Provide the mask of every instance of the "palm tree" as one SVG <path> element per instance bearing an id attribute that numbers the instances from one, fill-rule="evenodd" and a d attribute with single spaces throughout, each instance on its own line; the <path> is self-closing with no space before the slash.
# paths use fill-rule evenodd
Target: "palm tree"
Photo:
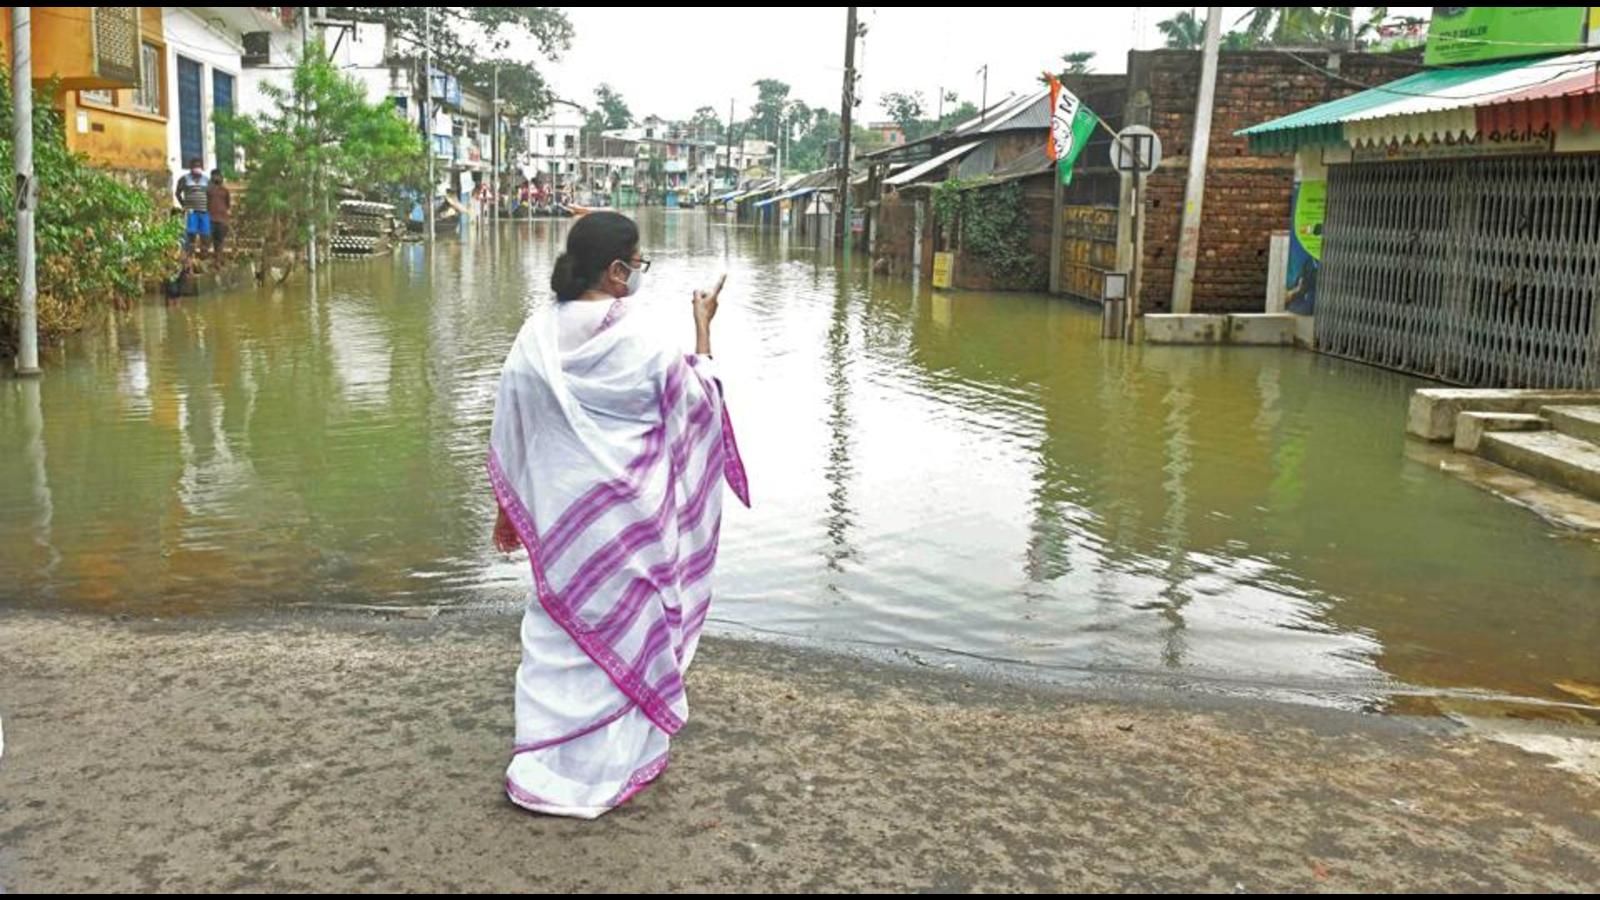
<path id="1" fill-rule="evenodd" d="M 1092 70 L 1092 60 L 1098 54 L 1094 51 L 1075 51 L 1063 55 L 1062 59 L 1066 66 L 1062 74 L 1089 74 Z"/>
<path id="2" fill-rule="evenodd" d="M 1247 23 L 1245 32 L 1254 44 L 1303 45 L 1348 44 L 1353 48 L 1357 40 L 1371 34 L 1388 15 L 1388 7 L 1367 8 L 1368 14 L 1364 20 L 1357 20 L 1355 7 L 1257 7 L 1251 9 L 1238 22 Z"/>
<path id="3" fill-rule="evenodd" d="M 1222 36 L 1220 49 L 1224 51 L 1241 51 L 1254 49 L 1256 45 L 1252 38 L 1246 32 L 1230 31 Z"/>
<path id="4" fill-rule="evenodd" d="M 1158 29 L 1165 38 L 1165 45 L 1168 49 L 1189 50 L 1201 49 L 1204 41 L 1204 23 L 1196 17 L 1194 9 L 1185 12 L 1181 12 L 1170 19 L 1157 23 Z"/>
<path id="5" fill-rule="evenodd" d="M 1063 79 L 1071 75 L 1081 75 L 1093 73 L 1092 59 L 1097 55 L 1097 51 L 1074 51 L 1062 55 L 1062 60 L 1066 67 L 1057 74 L 1057 79 Z M 1049 79 L 1047 75 L 1041 75 L 1038 80 L 1042 84 L 1049 84 Z"/>
<path id="6" fill-rule="evenodd" d="M 1327 8 L 1305 7 L 1257 7 L 1251 9 L 1238 22 L 1246 24 L 1245 31 L 1255 43 L 1286 44 L 1322 44 L 1329 38 L 1329 18 Z"/>
<path id="7" fill-rule="evenodd" d="M 1204 45 L 1205 21 L 1197 18 L 1193 9 L 1187 12 L 1181 12 L 1170 19 L 1157 23 L 1157 27 L 1165 37 L 1167 49 L 1188 50 L 1200 50 Z M 1230 31 L 1221 36 L 1220 49 L 1226 51 L 1251 50 L 1257 43 L 1247 32 Z"/>

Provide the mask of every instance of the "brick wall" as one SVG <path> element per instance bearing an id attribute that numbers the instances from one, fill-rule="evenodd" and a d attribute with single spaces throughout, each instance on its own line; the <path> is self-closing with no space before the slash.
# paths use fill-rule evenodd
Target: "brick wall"
<path id="1" fill-rule="evenodd" d="M 1417 54 L 1331 54 L 1325 51 L 1224 52 L 1220 57 L 1195 289 L 1195 311 L 1260 311 L 1264 305 L 1270 233 L 1288 228 L 1293 181 L 1293 159 L 1290 155 L 1252 156 L 1244 139 L 1233 136 L 1238 130 L 1399 78 L 1419 69 Z M 1128 76 L 1105 75 L 1067 82 L 1114 129 L 1123 122 L 1149 124 L 1163 140 L 1163 166 L 1148 178 L 1142 308 L 1149 313 L 1169 310 L 1201 57 L 1199 52 L 1161 50 L 1129 53 Z M 1114 206 L 1119 202 L 1120 178 L 1107 164 L 1109 138 L 1097 130 L 1079 161 L 1073 184 L 1065 191 L 1065 205 Z M 905 271 L 910 265 L 911 200 L 889 194 L 880 210 L 879 258 L 891 271 Z M 1028 184 L 1036 199 L 1028 206 L 1033 228 L 1027 238 L 1046 262 L 1050 227 L 1047 178 Z M 977 287 L 994 287 L 978 266 L 957 264 L 957 281 Z M 1006 139 L 998 155 L 1010 157 L 1039 143 L 1036 135 Z M 930 210 L 927 255 L 934 242 Z M 1337 68 L 1337 77 L 1321 70 Z"/>
<path id="2" fill-rule="evenodd" d="M 1235 131 L 1360 91 L 1360 85 L 1378 85 L 1418 70 L 1415 54 L 1360 54 L 1330 57 L 1327 51 L 1299 51 L 1292 56 L 1274 50 L 1220 54 L 1194 294 L 1194 311 L 1260 311 L 1264 305 L 1270 233 L 1288 228 L 1293 180 L 1292 156 L 1254 156 Z M 1163 163 L 1148 179 L 1142 307 L 1147 312 L 1169 311 L 1201 60 L 1199 52 L 1162 50 L 1129 53 L 1130 90 L 1127 122 L 1145 120 L 1163 140 Z M 1338 68 L 1339 78 L 1319 70 Z"/>
<path id="3" fill-rule="evenodd" d="M 1024 215 L 1029 225 L 1026 233 L 1017 237 L 1025 242 L 1037 263 L 1034 279 L 1026 281 L 992 274 L 982 258 L 962 247 L 958 250 L 955 261 L 953 286 L 960 289 L 986 291 L 1042 291 L 1047 288 L 1050 256 L 1050 219 L 1053 203 L 1052 182 L 1048 173 L 1019 180 L 1023 197 Z"/>

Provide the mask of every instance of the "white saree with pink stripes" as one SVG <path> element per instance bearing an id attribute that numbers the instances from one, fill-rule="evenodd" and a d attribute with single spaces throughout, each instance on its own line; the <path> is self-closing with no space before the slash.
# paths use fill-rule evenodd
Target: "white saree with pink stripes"
<path id="1" fill-rule="evenodd" d="M 515 684 L 516 743 L 507 773 L 507 793 L 515 804 L 543 813 L 594 818 L 626 801 L 666 769 L 669 740 L 689 716 L 683 680 L 709 609 L 721 518 L 723 482 L 748 506 L 747 484 L 720 386 L 709 358 L 668 351 L 628 304 L 573 300 L 540 310 L 527 320 L 503 368 L 493 423 L 488 468 L 495 496 L 529 554 L 534 588 L 522 622 L 522 657 Z"/>

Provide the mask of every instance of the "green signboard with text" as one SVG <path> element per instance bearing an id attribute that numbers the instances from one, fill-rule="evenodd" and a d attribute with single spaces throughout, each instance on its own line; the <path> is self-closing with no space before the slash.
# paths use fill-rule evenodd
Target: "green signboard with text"
<path id="1" fill-rule="evenodd" d="M 1425 50 L 1425 64 L 1446 65 L 1558 53 L 1588 46 L 1592 36 L 1600 37 L 1595 25 L 1597 7 L 1434 7 Z"/>

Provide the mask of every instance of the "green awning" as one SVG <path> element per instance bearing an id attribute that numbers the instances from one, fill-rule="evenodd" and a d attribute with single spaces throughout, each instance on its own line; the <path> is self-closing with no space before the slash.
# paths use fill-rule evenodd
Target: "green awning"
<path id="1" fill-rule="evenodd" d="M 1427 70 L 1236 132 L 1248 138 L 1252 152 L 1291 151 L 1302 146 L 1330 145 L 1346 142 L 1348 124 L 1398 116 L 1433 114 L 1473 107 L 1524 89 L 1557 71 L 1569 57 L 1575 71 L 1582 67 L 1589 52 L 1566 57 L 1517 60 L 1454 68 Z"/>

